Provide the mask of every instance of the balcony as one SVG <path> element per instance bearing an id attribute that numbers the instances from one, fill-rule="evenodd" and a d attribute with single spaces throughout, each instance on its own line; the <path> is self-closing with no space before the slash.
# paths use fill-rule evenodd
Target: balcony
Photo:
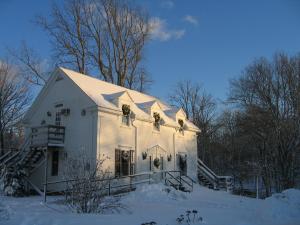
<path id="1" fill-rule="evenodd" d="M 64 146 L 65 132 L 65 127 L 62 126 L 49 125 L 45 126 L 35 127 L 31 128 L 31 147 L 47 147 L 45 146 L 54 147 L 62 147 Z"/>

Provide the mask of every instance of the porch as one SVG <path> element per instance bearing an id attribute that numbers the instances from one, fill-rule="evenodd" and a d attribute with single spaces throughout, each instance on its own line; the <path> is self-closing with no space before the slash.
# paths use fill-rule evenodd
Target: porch
<path id="1" fill-rule="evenodd" d="M 31 128 L 31 142 L 30 146 L 33 147 L 47 146 L 48 147 L 64 147 L 65 135 L 65 127 L 61 126 L 51 125 L 45 125 L 47 126 L 43 126 L 35 127 Z"/>

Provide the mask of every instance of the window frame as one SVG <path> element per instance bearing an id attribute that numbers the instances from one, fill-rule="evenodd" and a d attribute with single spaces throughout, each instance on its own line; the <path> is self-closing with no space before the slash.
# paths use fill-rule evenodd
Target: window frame
<path id="1" fill-rule="evenodd" d="M 122 125 L 129 127 L 130 125 L 130 116 L 128 115 L 124 115 L 123 113 L 122 118 Z"/>
<path id="2" fill-rule="evenodd" d="M 134 152 L 133 150 L 129 150 L 115 149 L 115 177 L 122 177 L 132 175 L 134 174 Z M 125 151 L 126 152 L 129 154 L 128 160 L 127 164 L 128 162 L 127 170 L 127 174 L 123 173 L 126 171 L 123 171 L 122 155 Z"/>

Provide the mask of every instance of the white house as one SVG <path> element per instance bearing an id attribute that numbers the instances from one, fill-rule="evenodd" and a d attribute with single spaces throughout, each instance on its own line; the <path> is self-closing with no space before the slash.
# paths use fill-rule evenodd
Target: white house
<path id="1" fill-rule="evenodd" d="M 182 109 L 173 108 L 154 97 L 132 90 L 102 81 L 98 79 L 63 68 L 58 68 L 56 72 L 52 75 L 35 100 L 25 116 L 24 121 L 27 135 L 31 140 L 29 145 L 33 147 L 46 146 L 48 154 L 47 165 L 47 173 L 48 181 L 63 180 L 63 169 L 68 157 L 80 157 L 83 151 L 95 160 L 104 157 L 108 158 L 104 164 L 105 168 L 109 169 L 114 176 L 123 176 L 152 171 L 180 170 L 195 179 L 197 175 L 197 134 L 200 130 L 194 124 L 187 120 L 185 113 Z M 30 181 L 39 187 L 44 181 L 44 163 L 36 166 L 30 174 Z"/>

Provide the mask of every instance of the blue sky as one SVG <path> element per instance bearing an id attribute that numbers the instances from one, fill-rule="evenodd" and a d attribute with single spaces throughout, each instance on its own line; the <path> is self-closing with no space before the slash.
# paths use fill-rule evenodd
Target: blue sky
<path id="1" fill-rule="evenodd" d="M 147 9 L 155 28 L 152 41 L 146 46 L 145 55 L 145 62 L 148 70 L 155 81 L 149 93 L 165 99 L 172 88 L 178 80 L 189 79 L 202 84 L 206 91 L 221 100 L 225 99 L 228 92 L 228 80 L 239 75 L 243 68 L 254 59 L 261 56 L 270 57 L 277 51 L 284 51 L 291 55 L 300 52 L 300 1 L 296 0 L 200 0 L 136 0 L 136 3 Z M 23 39 L 44 58 L 48 58 L 51 53 L 51 47 L 48 37 L 32 21 L 36 14 L 48 15 L 51 4 L 51 0 L 0 0 L 0 56 L 4 56 L 6 47 L 18 47 Z"/>

